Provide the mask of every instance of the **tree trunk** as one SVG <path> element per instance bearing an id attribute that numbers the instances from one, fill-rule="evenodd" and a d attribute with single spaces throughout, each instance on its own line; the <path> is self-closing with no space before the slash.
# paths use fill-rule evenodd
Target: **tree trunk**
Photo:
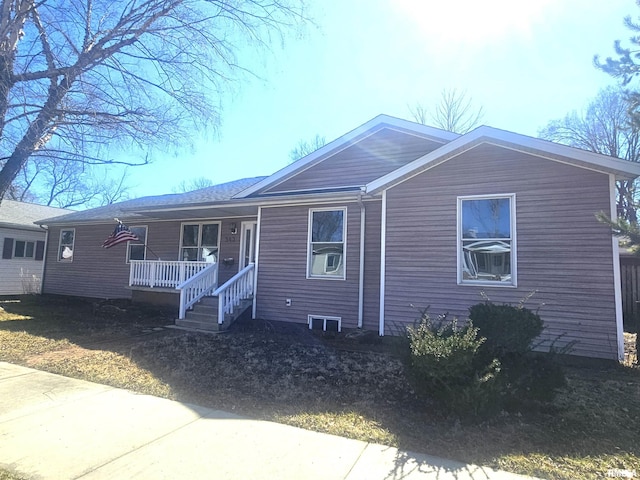
<path id="1" fill-rule="evenodd" d="M 26 163 L 33 152 L 36 151 L 41 141 L 51 129 L 57 114 L 57 108 L 60 103 L 69 90 L 72 84 L 75 79 L 75 75 L 71 74 L 62 78 L 57 86 L 49 90 L 49 97 L 36 118 L 29 126 L 25 134 L 17 145 L 0 172 L 0 199 L 1 201 L 21 169 Z"/>

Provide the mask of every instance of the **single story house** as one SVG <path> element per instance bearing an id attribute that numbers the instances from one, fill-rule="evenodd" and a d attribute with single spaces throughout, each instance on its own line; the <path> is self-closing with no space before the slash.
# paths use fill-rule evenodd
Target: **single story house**
<path id="1" fill-rule="evenodd" d="M 10 295 L 39 293 L 41 289 L 46 231 L 33 222 L 46 217 L 57 216 L 71 211 L 62 209 L 5 199 L 0 202 L 0 245 L 2 249 L 2 255 L 0 259 L 0 295 Z"/>
<path id="2" fill-rule="evenodd" d="M 488 297 L 495 303 L 517 303 L 535 291 L 527 306 L 538 308 L 546 326 L 542 340 L 560 346 L 572 341 L 574 355 L 611 359 L 623 358 L 623 339 L 618 244 L 609 227 L 596 220 L 597 211 L 616 215 L 615 181 L 640 176 L 638 164 L 484 126 L 463 135 L 381 115 L 268 177 L 248 178 L 182 194 L 147 197 L 41 221 L 50 227 L 43 292 L 94 297 L 146 299 L 169 294 L 180 307 L 178 324 L 200 328 L 225 326 L 239 308 L 252 307 L 252 317 L 297 322 L 325 329 L 362 328 L 389 336 L 416 322 L 425 306 L 433 315 L 443 313 L 465 319 L 470 306 Z M 114 217 L 128 224 L 140 240 L 104 250 L 100 245 L 115 227 Z"/>

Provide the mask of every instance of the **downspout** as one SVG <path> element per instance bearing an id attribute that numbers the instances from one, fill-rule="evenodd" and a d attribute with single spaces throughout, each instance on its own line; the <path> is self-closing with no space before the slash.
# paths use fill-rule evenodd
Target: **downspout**
<path id="1" fill-rule="evenodd" d="M 260 239 L 261 225 L 262 207 L 258 207 L 258 211 L 256 227 L 255 240 L 255 254 L 254 277 L 253 288 L 252 311 L 252 319 L 255 320 L 257 312 L 257 291 L 258 275 L 259 261 Z"/>
<path id="2" fill-rule="evenodd" d="M 358 308 L 358 328 L 363 328 L 364 289 L 364 272 L 365 250 L 365 218 L 366 220 L 365 207 L 362 198 L 364 193 L 365 187 L 361 187 L 358 197 L 358 203 L 360 207 L 360 239 L 359 272 L 359 285 Z"/>
<path id="3" fill-rule="evenodd" d="M 624 361 L 624 339 L 623 316 L 622 305 L 621 282 L 620 260 L 619 255 L 619 245 L 618 238 L 612 234 L 613 264 L 614 288 L 614 294 L 616 321 L 617 351 L 618 361 Z M 616 197 L 616 182 L 614 173 L 609 175 L 610 191 L 610 217 L 612 221 L 616 221 L 617 216 Z"/>
<path id="4" fill-rule="evenodd" d="M 381 246 L 380 257 L 380 289 L 379 296 L 380 294 L 379 309 L 379 335 L 384 337 L 385 325 L 385 291 L 386 269 L 386 222 L 387 192 L 385 189 L 382 193 L 381 218 Z"/>
<path id="5" fill-rule="evenodd" d="M 49 236 L 50 231 L 47 225 L 38 225 L 41 229 L 45 230 L 45 238 L 42 263 L 43 262 L 42 268 L 41 279 L 40 290 L 40 294 L 43 294 L 43 289 L 45 278 L 47 255 Z"/>

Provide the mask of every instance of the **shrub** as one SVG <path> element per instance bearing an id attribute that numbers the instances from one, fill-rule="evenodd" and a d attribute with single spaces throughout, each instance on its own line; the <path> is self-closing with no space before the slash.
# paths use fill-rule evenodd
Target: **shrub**
<path id="1" fill-rule="evenodd" d="M 470 323 L 463 327 L 459 327 L 456 320 L 447 323 L 443 317 L 435 324 L 425 312 L 417 326 L 408 330 L 411 360 L 411 369 L 415 385 L 419 391 L 437 400 L 450 411 L 460 416 L 484 416 L 498 404 L 497 397 L 500 391 L 497 384 L 498 375 L 500 371 L 500 362 L 493 360 L 484 365 L 478 365 L 478 351 L 486 339 L 478 336 L 478 329 Z"/>
<path id="2" fill-rule="evenodd" d="M 475 305 L 470 308 L 469 318 L 478 329 L 480 334 L 487 339 L 484 346 L 489 355 L 494 355 L 501 359 L 511 356 L 520 356 L 530 351 L 533 340 L 541 334 L 543 329 L 543 322 L 539 315 L 526 308 L 520 306 L 516 307 L 509 305 L 496 305 L 490 302 L 483 302 Z"/>
<path id="3" fill-rule="evenodd" d="M 554 351 L 536 353 L 532 351 L 534 340 L 543 332 L 544 324 L 539 315 L 520 305 L 496 305 L 488 301 L 471 306 L 469 318 L 478 329 L 480 335 L 487 338 L 478 354 L 483 359 L 496 358 L 501 362 L 505 405 L 516 409 L 534 402 L 548 402 L 553 400 L 558 389 L 566 384 L 564 373 L 558 362 Z"/>
<path id="4" fill-rule="evenodd" d="M 461 417 L 483 418 L 507 408 L 517 409 L 535 402 L 547 402 L 553 399 L 558 388 L 565 384 L 564 373 L 556 361 L 554 352 L 543 354 L 532 352 L 532 342 L 543 331 L 543 322 L 538 315 L 521 306 L 497 305 L 485 301 L 470 308 L 470 317 L 467 325 L 459 326 L 457 320 L 448 322 L 441 316 L 435 323 L 425 311 L 416 327 L 408 329 L 411 372 L 418 391 L 438 401 L 449 411 Z"/>

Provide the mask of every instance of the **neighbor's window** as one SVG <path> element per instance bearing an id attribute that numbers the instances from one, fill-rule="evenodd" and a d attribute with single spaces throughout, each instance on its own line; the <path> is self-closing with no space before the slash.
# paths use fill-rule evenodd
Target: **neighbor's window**
<path id="1" fill-rule="evenodd" d="M 75 233 L 75 229 L 63 229 L 60 233 L 60 237 L 58 253 L 58 261 L 65 262 L 69 262 L 73 261 L 74 247 Z"/>
<path id="2" fill-rule="evenodd" d="M 35 249 L 35 242 L 31 241 L 26 241 L 16 240 L 14 250 L 14 258 L 33 258 Z"/>
<path id="3" fill-rule="evenodd" d="M 180 254 L 180 260 L 187 261 L 204 261 L 214 263 L 218 261 L 219 238 L 220 230 L 220 223 L 191 223 L 182 225 L 182 230 Z"/>
<path id="4" fill-rule="evenodd" d="M 127 263 L 131 260 L 146 260 L 146 256 L 147 230 L 147 226 L 131 226 L 130 229 L 131 232 L 138 237 L 138 241 L 129 241 L 127 248 Z"/>
<path id="5" fill-rule="evenodd" d="M 345 279 L 345 274 L 344 262 L 345 256 L 346 218 L 346 208 L 327 210 L 310 210 L 309 217 L 309 240 L 308 277 Z"/>
<path id="6" fill-rule="evenodd" d="M 514 217 L 515 195 L 501 195 L 489 197 L 462 197 L 458 199 L 459 256 L 458 283 L 482 283 L 500 285 L 516 285 L 515 270 L 515 222 Z"/>

